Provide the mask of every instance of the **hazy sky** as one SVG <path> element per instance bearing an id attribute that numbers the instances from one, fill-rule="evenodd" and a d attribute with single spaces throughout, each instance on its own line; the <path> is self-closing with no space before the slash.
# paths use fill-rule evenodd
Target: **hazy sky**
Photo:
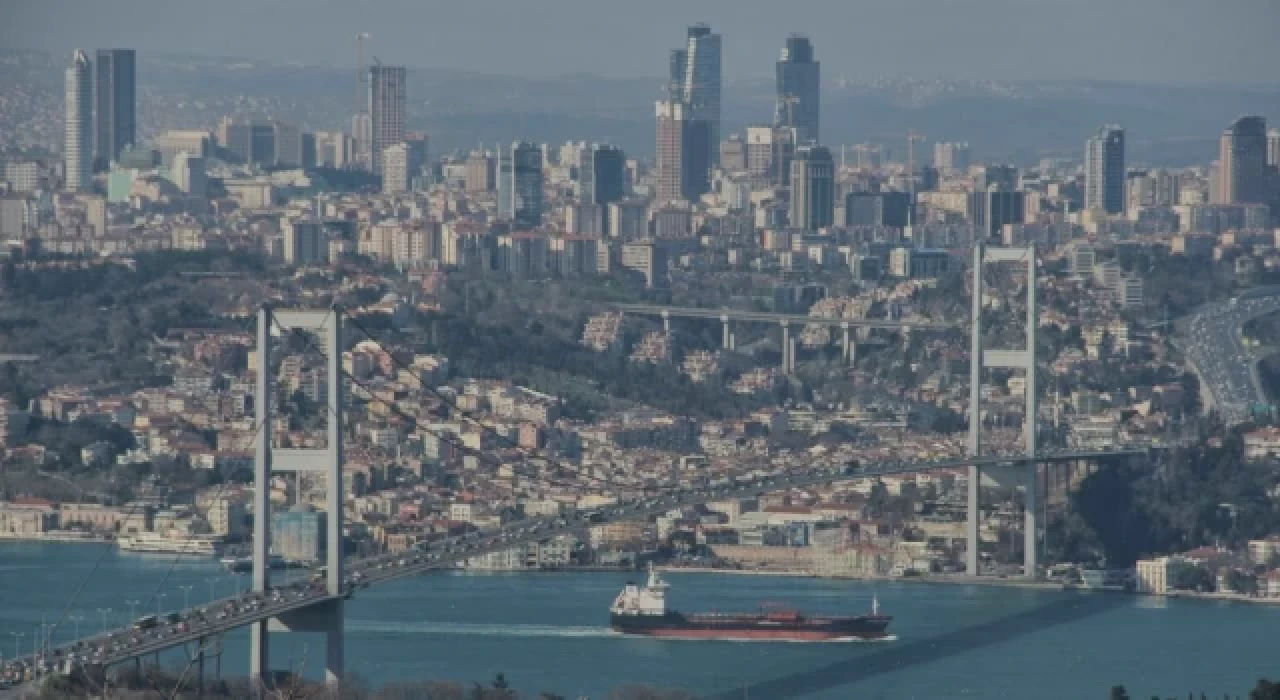
<path id="1" fill-rule="evenodd" d="M 705 20 L 724 36 L 726 79 L 768 77 L 787 33 L 806 32 L 813 39 L 826 78 L 894 76 L 1010 79 L 1077 78 L 1190 82 L 1280 82 L 1280 0 L 0 0 L 0 46 L 67 52 L 74 48 L 134 47 L 142 51 L 191 53 L 353 66 L 355 32 L 372 32 L 368 51 L 386 62 L 514 75 L 557 75 L 586 72 L 607 76 L 660 76 L 665 70 L 667 52 L 682 43 L 684 25 Z"/>

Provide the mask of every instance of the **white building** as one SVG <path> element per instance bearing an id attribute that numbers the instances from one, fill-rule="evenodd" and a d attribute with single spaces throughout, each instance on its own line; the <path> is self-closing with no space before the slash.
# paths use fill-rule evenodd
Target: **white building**
<path id="1" fill-rule="evenodd" d="M 1169 572 L 1175 560 L 1169 557 L 1161 557 L 1151 560 L 1139 560 L 1136 564 L 1136 572 L 1135 579 L 1137 592 L 1142 593 L 1160 595 L 1165 594 L 1169 589 L 1168 582 Z"/>
<path id="2" fill-rule="evenodd" d="M 93 97 L 91 74 L 91 64 L 84 51 L 76 49 L 71 66 L 67 68 L 65 76 L 65 142 L 64 146 L 65 188 L 72 191 L 84 191 L 89 189 L 91 174 L 92 140 L 93 117 L 92 113 Z"/>
<path id="3" fill-rule="evenodd" d="M 190 195 L 203 198 L 207 192 L 207 178 L 204 158 L 186 151 L 181 151 L 174 158 L 172 169 L 172 180 L 179 189 Z"/>

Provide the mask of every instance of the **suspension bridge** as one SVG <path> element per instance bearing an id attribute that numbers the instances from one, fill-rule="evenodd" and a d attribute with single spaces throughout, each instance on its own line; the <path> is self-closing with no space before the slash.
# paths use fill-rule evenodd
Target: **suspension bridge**
<path id="1" fill-rule="evenodd" d="M 342 371 L 343 328 L 349 324 L 375 338 L 343 309 L 301 310 L 262 308 L 257 318 L 254 497 L 254 515 L 270 513 L 270 479 L 277 472 L 306 472 L 324 477 L 327 511 L 324 565 L 309 580 L 273 586 L 269 551 L 271 518 L 254 517 L 251 587 L 248 591 L 140 620 L 131 625 L 55 644 L 45 639 L 28 654 L 9 660 L 7 668 L 30 680 L 87 667 L 107 668 L 171 649 L 196 645 L 199 684 L 203 688 L 203 659 L 227 631 L 250 628 L 250 676 L 261 681 L 270 675 L 269 634 L 273 631 L 311 632 L 326 635 L 325 678 L 332 684 L 343 678 L 343 621 L 345 601 L 365 587 L 397 579 L 447 569 L 486 554 L 580 532 L 595 525 L 646 518 L 688 506 L 834 482 L 946 469 L 968 469 L 967 572 L 978 574 L 979 491 L 983 469 L 1012 466 L 1026 467 L 1024 573 L 1036 577 L 1039 524 L 1035 497 L 1039 466 L 1147 453 L 1176 445 L 1114 445 L 1104 449 L 1039 448 L 1036 440 L 1037 392 L 1035 386 L 1036 270 L 1034 248 L 988 248 L 979 244 L 974 250 L 970 425 L 967 455 L 928 460 L 893 460 L 869 464 L 829 464 L 818 458 L 805 469 L 766 474 L 739 475 L 717 485 L 693 486 L 673 484 L 596 508 L 518 521 L 496 528 L 422 544 L 412 551 L 364 558 L 346 558 L 343 552 L 343 449 L 346 382 L 362 387 L 358 379 Z M 327 365 L 327 438 L 324 447 L 303 449 L 274 447 L 271 437 L 275 372 L 271 358 L 272 338 L 297 330 L 320 338 Z M 1004 261 L 1027 266 L 1025 347 L 990 351 L 982 347 L 983 266 Z M 1027 371 L 1025 446 L 1000 454 L 983 453 L 981 412 L 982 369 L 994 367 Z M 631 313 L 657 313 L 667 320 L 672 308 L 630 308 Z M 730 321 L 721 312 L 680 314 Z M 788 320 L 772 317 L 741 320 L 783 323 Z M 955 324 L 923 324 L 919 327 L 951 328 Z M 416 424 L 388 401 L 388 409 Z M 446 398 L 423 381 L 423 390 Z"/>

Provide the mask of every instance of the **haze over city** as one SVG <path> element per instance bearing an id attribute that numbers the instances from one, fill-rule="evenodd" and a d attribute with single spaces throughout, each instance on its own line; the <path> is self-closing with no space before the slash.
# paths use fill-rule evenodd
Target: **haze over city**
<path id="1" fill-rule="evenodd" d="M 377 53 L 387 63 L 504 75 L 549 76 L 583 73 L 609 77 L 652 77 L 660 75 L 654 64 L 654 46 L 682 25 L 710 21 L 725 37 L 724 68 L 727 81 L 770 77 L 772 49 L 782 32 L 805 31 L 820 47 L 831 78 L 870 79 L 879 77 L 958 78 L 989 80 L 1087 79 L 1179 83 L 1275 83 L 1280 50 L 1274 31 L 1280 24 L 1280 6 L 1270 0 L 1073 0 L 1067 4 L 1042 0 L 905 1 L 851 0 L 652 0 L 641 2 L 574 0 L 509 1 L 380 0 L 357 3 L 340 0 L 227 0 L 213 4 L 159 0 L 115 0 L 108 2 L 2 0 L 0 4 L 0 46 L 63 52 L 110 36 L 114 43 L 148 51 L 346 66 L 353 63 L 351 40 L 357 30 L 373 34 Z"/>

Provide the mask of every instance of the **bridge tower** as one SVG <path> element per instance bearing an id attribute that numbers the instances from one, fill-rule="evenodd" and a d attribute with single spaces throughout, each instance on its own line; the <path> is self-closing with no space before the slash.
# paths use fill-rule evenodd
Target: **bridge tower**
<path id="1" fill-rule="evenodd" d="M 1025 403 L 1024 430 L 1025 452 L 1029 458 L 1037 453 L 1036 432 L 1038 409 L 1036 381 L 1036 332 L 1038 321 L 1036 294 L 1037 273 L 1035 247 L 986 247 L 981 241 L 974 246 L 970 386 L 969 433 L 969 456 L 982 457 L 982 416 L 981 412 L 982 372 L 983 368 L 1000 368 L 1021 369 L 1025 371 Z M 983 272 L 987 263 L 1013 263 L 1026 265 L 1026 316 L 1024 329 L 1026 345 L 1023 349 L 984 349 L 982 316 L 984 291 Z M 1029 578 L 1035 578 L 1038 564 L 1037 467 L 1035 459 L 1027 459 L 1025 476 L 1025 515 L 1024 574 Z M 967 540 L 966 563 L 968 576 L 978 576 L 981 467 L 971 464 L 968 475 Z"/>
<path id="2" fill-rule="evenodd" d="M 326 635 L 326 682 L 333 684 L 342 679 L 343 671 L 343 458 L 344 398 L 341 366 L 342 348 L 342 310 L 336 306 L 329 310 L 274 310 L 265 304 L 258 312 L 257 377 L 255 412 L 262 425 L 257 434 L 256 443 L 253 542 L 252 590 L 262 594 L 270 586 L 270 483 L 272 474 L 278 472 L 308 472 L 324 474 L 326 481 L 326 588 L 330 597 L 317 605 L 251 624 L 250 675 L 254 681 L 265 682 L 270 675 L 268 633 L 274 631 L 318 632 Z M 326 356 L 327 400 L 327 442 L 324 448 L 286 449 L 271 446 L 272 405 L 275 376 L 270 351 L 273 326 L 282 331 L 297 329 L 316 334 Z"/>

